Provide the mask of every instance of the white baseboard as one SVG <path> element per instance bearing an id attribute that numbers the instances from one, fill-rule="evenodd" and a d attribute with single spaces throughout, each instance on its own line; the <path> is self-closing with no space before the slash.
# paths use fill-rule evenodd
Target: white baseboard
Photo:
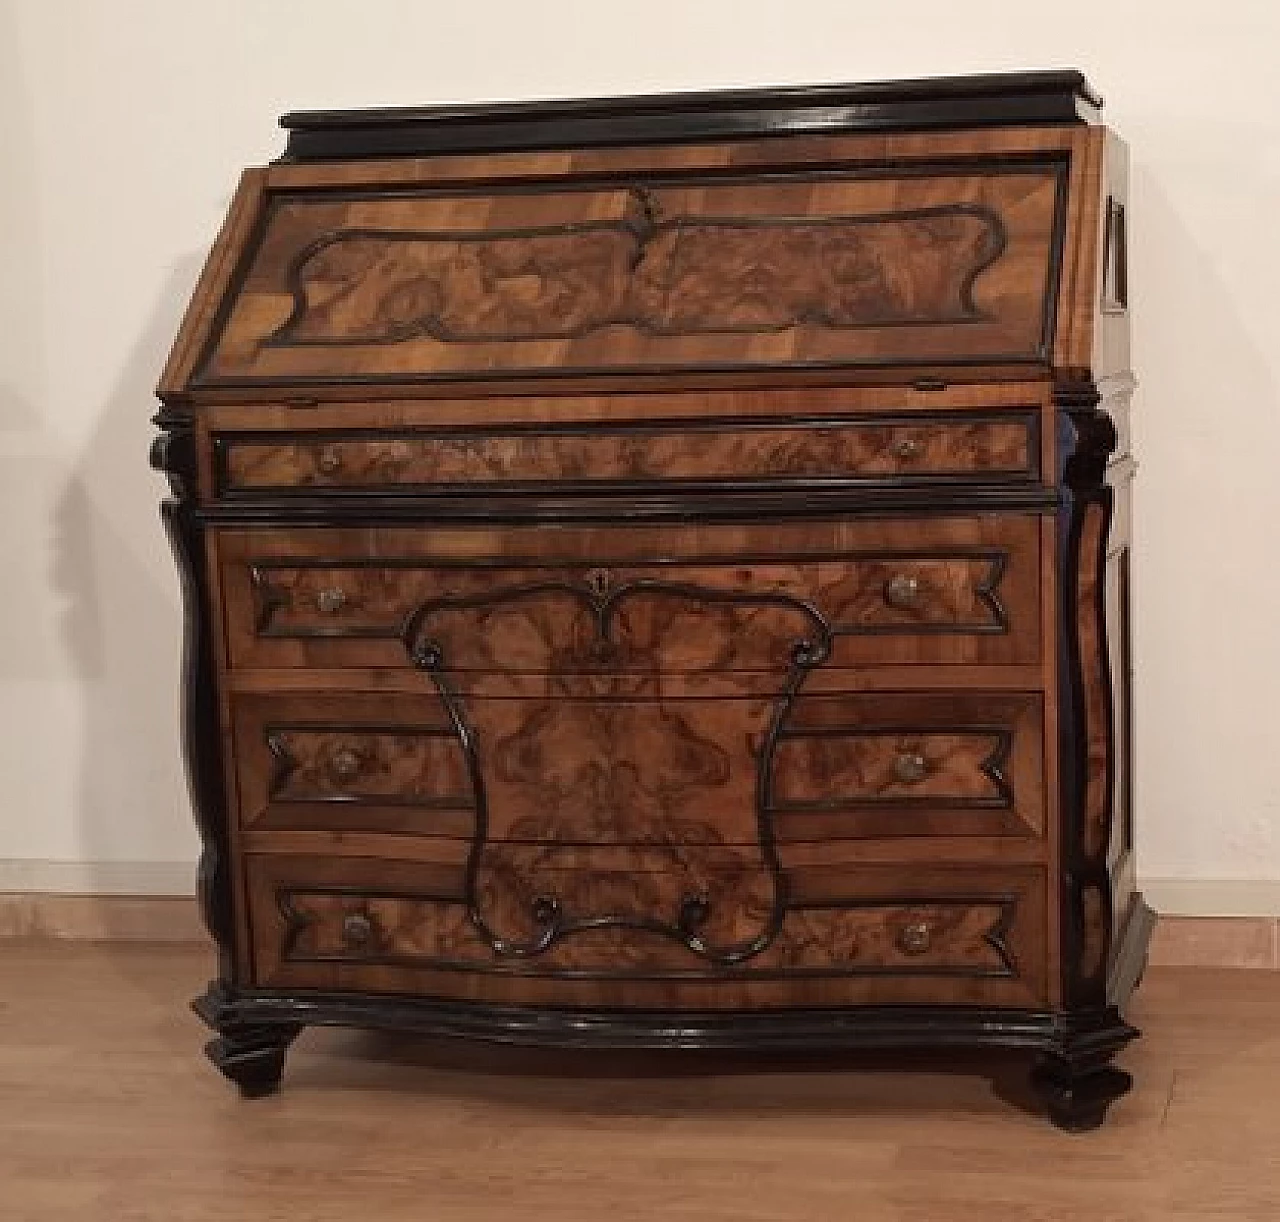
<path id="1" fill-rule="evenodd" d="M 145 897 L 185 897 L 194 894 L 195 865 L 190 862 L 57 861 L 0 859 L 0 892 Z M 1163 915 L 1198 917 L 1280 917 L 1280 879 L 1236 880 L 1147 878 L 1139 883 L 1149 905 Z"/>
<path id="2" fill-rule="evenodd" d="M 1161 915 L 1196 917 L 1280 917 L 1280 880 L 1270 879 L 1250 880 L 1168 879 L 1149 878 L 1140 880 L 1139 886 L 1148 904 Z"/>
<path id="3" fill-rule="evenodd" d="M 194 895 L 195 865 L 191 862 L 61 861 L 15 859 L 0 859 L 0 893 L 31 893 L 77 895 L 102 895 L 140 897 L 185 897 Z"/>

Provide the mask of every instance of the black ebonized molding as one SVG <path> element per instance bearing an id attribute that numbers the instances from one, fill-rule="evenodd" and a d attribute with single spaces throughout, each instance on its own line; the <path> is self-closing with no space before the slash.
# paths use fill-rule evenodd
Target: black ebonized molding
<path id="1" fill-rule="evenodd" d="M 211 505 L 192 511 L 201 524 L 233 526 L 375 525 L 381 522 L 422 521 L 477 523 L 655 521 L 690 522 L 720 520 L 744 522 L 851 515 L 882 517 L 902 514 L 940 516 L 998 511 L 1057 513 L 1062 499 L 1055 487 L 986 485 L 979 487 L 815 490 L 809 493 L 745 491 L 728 480 L 718 490 L 693 493 L 671 491 L 642 495 L 610 495 L 400 496 L 369 495 L 334 498 L 322 494 L 278 496 Z"/>
<path id="2" fill-rule="evenodd" d="M 1033 1050 L 1051 1054 L 1082 1056 L 1113 1054 L 1139 1035 L 1112 1007 L 1076 1015 L 1037 1010 L 966 1007 L 871 1006 L 854 1009 L 784 1009 L 733 1015 L 712 1011 L 659 1011 L 509 1007 L 402 996 L 312 992 L 230 991 L 214 982 L 193 1007 L 210 1024 L 242 1023 L 251 1026 L 350 1026 L 472 1038 L 502 1044 L 580 1049 L 633 1049 L 744 1050 L 766 1052 L 937 1046 L 962 1046 Z"/>
<path id="3" fill-rule="evenodd" d="M 278 1086 L 283 1070 L 287 1049 L 303 1028 L 299 1022 L 257 1021 L 242 1014 L 229 1000 L 232 994 L 225 984 L 216 982 L 192 1003 L 195 1011 L 218 1035 L 204 1046 L 206 1054 L 228 1079 L 236 1083 L 246 1098 L 256 1098 L 272 1093 Z"/>
<path id="4" fill-rule="evenodd" d="M 962 127 L 1068 124 L 1096 121 L 1102 102 L 1079 71 L 1060 70 L 912 80 L 555 101 L 288 113 L 279 122 L 290 133 L 283 162 L 646 144 L 786 135 L 933 130 Z"/>
<path id="5" fill-rule="evenodd" d="M 208 587 L 203 534 L 195 514 L 197 467 L 194 427 L 190 417 L 165 408 L 153 420 L 164 431 L 152 442 L 150 465 L 166 474 L 172 495 L 161 503 L 161 515 L 174 555 L 182 587 L 184 619 L 181 699 L 183 748 L 192 808 L 202 845 L 197 872 L 197 892 L 202 919 L 217 948 L 219 976 L 224 980 L 236 980 L 232 869 L 228 835 L 228 813 L 216 692 L 216 670 L 210 627 L 213 612 Z"/>
<path id="6" fill-rule="evenodd" d="M 1104 566 L 1113 505 L 1113 492 L 1106 482 L 1106 467 L 1118 440 L 1111 417 L 1099 409 L 1101 399 L 1096 389 L 1076 387 L 1059 394 L 1059 450 L 1064 504 L 1059 516 L 1058 587 L 1061 596 L 1059 749 L 1061 754 L 1061 821 L 1063 873 L 1063 996 L 1068 1005 L 1102 1005 L 1106 1001 L 1108 969 L 1112 953 L 1113 901 L 1108 856 L 1115 758 L 1114 723 L 1106 631 Z M 1104 685 L 1107 773 L 1104 820 L 1109 830 L 1093 853 L 1087 850 L 1088 698 L 1089 685 L 1100 682 Z M 1103 674 L 1088 674 L 1081 654 L 1080 579 L 1086 567 L 1095 573 L 1096 598 L 1086 612 L 1092 618 Z M 1086 970 L 1086 895 L 1091 892 L 1098 898 L 1102 944 L 1092 971 Z M 1089 514 L 1104 515 L 1095 555 L 1084 554 L 1084 528 Z"/>

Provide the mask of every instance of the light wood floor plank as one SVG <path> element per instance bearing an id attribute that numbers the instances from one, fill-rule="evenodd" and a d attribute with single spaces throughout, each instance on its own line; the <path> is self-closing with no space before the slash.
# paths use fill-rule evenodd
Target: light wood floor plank
<path id="1" fill-rule="evenodd" d="M 553 1222 L 971 1222 L 1277 1222 L 1280 1202 L 1280 973 L 1152 968 L 1131 1016 L 1147 1033 L 1124 1057 L 1139 1084 L 1098 1133 L 1067 1137 L 1025 1110 L 1024 1064 L 1002 1058 L 921 1056 L 873 1057 L 758 1062 L 745 1057 L 573 1056 L 345 1032 L 310 1031 L 291 1054 L 281 1095 L 246 1103 L 198 1055 L 204 1031 L 185 1007 L 209 968 L 207 953 L 186 946 L 0 941 L 0 1218 L 7 1222 L 399 1222 Z"/>

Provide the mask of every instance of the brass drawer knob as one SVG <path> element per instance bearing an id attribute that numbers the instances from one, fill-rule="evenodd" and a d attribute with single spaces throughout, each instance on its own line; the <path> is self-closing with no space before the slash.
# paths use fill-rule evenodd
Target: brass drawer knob
<path id="1" fill-rule="evenodd" d="M 329 476 L 337 474 L 341 469 L 343 464 L 342 455 L 337 449 L 330 446 L 321 449 L 317 457 L 316 465 L 319 472 L 324 475 Z"/>
<path id="2" fill-rule="evenodd" d="M 346 782 L 352 780 L 359 775 L 362 765 L 361 757 L 357 751 L 348 747 L 344 747 L 337 750 L 331 758 L 331 767 L 333 774 L 339 781 Z"/>
<path id="3" fill-rule="evenodd" d="M 897 944 L 902 953 L 913 956 L 924 954 L 930 948 L 932 937 L 932 931 L 930 925 L 923 921 L 913 921 L 903 926 L 899 931 L 897 938 Z"/>
<path id="4" fill-rule="evenodd" d="M 371 941 L 373 934 L 373 925 L 371 919 L 363 913 L 351 913 L 344 917 L 341 931 L 344 942 L 351 946 L 357 947 L 366 945 Z"/>
<path id="5" fill-rule="evenodd" d="M 316 594 L 315 601 L 318 610 L 326 614 L 336 614 L 342 611 L 348 600 L 348 596 L 341 588 L 322 589 Z"/>
<path id="6" fill-rule="evenodd" d="M 895 439 L 891 447 L 893 455 L 900 461 L 911 461 L 920 457 L 924 449 L 922 441 L 915 437 L 903 436 Z"/>
<path id="7" fill-rule="evenodd" d="M 897 608 L 913 608 L 919 604 L 922 593 L 922 584 L 916 575 L 909 573 L 896 573 L 886 582 L 883 592 L 884 599 L 890 605 Z"/>
<path id="8" fill-rule="evenodd" d="M 897 754 L 894 759 L 893 770 L 896 780 L 905 784 L 914 784 L 923 780 L 927 774 L 928 768 L 927 762 L 924 756 L 918 752 L 903 751 Z"/>

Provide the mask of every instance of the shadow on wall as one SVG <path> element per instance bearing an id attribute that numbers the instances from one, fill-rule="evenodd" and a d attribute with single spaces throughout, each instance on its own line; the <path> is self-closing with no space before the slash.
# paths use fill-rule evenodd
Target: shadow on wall
<path id="1" fill-rule="evenodd" d="M 1134 362 L 1140 386 L 1134 409 L 1139 469 L 1135 490 L 1135 700 L 1139 869 L 1147 877 L 1280 877 L 1280 805 L 1274 782 L 1274 715 L 1267 709 L 1280 674 L 1280 572 L 1269 562 L 1275 551 L 1275 455 L 1280 449 L 1280 383 L 1277 360 L 1256 342 L 1240 306 L 1240 287 L 1227 284 L 1218 268 L 1239 243 L 1215 243 L 1219 230 L 1188 227 L 1159 179 L 1134 156 Z"/>
<path id="2" fill-rule="evenodd" d="M 143 334 L 122 363 L 123 373 L 102 408 L 92 434 L 69 475 L 54 516 L 52 586 L 63 601 L 62 635 L 80 682 L 84 724 L 82 758 L 73 765 L 80 770 L 76 807 L 82 859 L 89 862 L 194 860 L 198 847 L 192 828 L 181 761 L 178 681 L 182 622 L 180 592 L 164 532 L 154 508 L 143 519 L 144 505 L 155 506 L 168 489 L 162 477 L 148 468 L 148 448 L 154 431 L 149 421 L 158 405 L 153 391 L 199 270 L 200 257 L 188 256 L 173 268 Z M 173 870 L 159 866 L 153 883 L 172 877 Z M 194 889 L 194 863 L 190 883 L 180 888 L 186 893 Z M 146 877 L 138 885 L 154 890 Z"/>

